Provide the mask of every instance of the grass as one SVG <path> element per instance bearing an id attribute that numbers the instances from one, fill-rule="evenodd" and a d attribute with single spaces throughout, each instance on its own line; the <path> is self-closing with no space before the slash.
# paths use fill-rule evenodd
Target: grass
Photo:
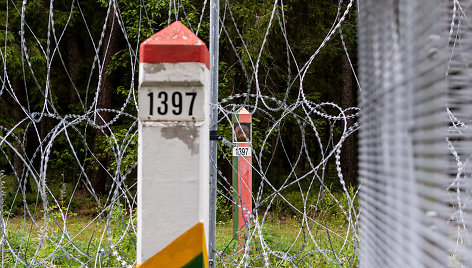
<path id="1" fill-rule="evenodd" d="M 40 219 L 34 222 L 30 219 L 19 217 L 9 218 L 6 222 L 6 236 L 8 243 L 2 243 L 1 267 L 28 267 L 33 263 L 35 267 L 77 267 L 94 266 L 96 262 L 106 267 L 122 267 L 133 263 L 136 255 L 135 235 L 127 231 L 120 222 L 112 219 L 108 223 L 103 219 L 79 216 L 69 216 L 65 223 L 59 218 L 52 217 L 48 220 Z M 110 246 L 110 238 L 114 246 L 114 250 Z M 118 252 L 121 257 L 115 256 L 114 251 Z M 18 255 L 14 257 L 13 251 Z"/>
<path id="2" fill-rule="evenodd" d="M 59 243 L 62 233 L 63 221 L 59 222 L 59 226 L 53 223 L 47 229 L 45 237 L 41 234 L 43 221 L 39 220 L 37 226 L 30 220 L 24 221 L 22 217 L 9 218 L 7 226 L 7 232 L 9 241 L 15 251 L 21 253 L 20 257 L 30 262 L 35 252 L 38 248 L 37 259 L 46 260 L 42 262 L 43 267 L 80 267 L 81 263 L 90 266 L 94 266 L 96 255 L 104 256 L 100 263 L 108 267 L 122 267 L 109 248 L 108 236 L 105 221 L 89 217 L 71 216 L 66 220 L 67 234 L 71 242 L 63 237 L 63 241 Z M 347 223 L 341 219 L 329 219 L 329 232 L 313 223 L 302 225 L 296 218 L 284 216 L 282 220 L 277 217 L 270 216 L 262 226 L 262 231 L 268 254 L 267 258 L 271 267 L 354 267 L 357 261 L 350 259 L 355 253 L 352 245 L 348 244 L 343 247 L 344 239 L 334 235 L 336 234 L 343 236 L 348 228 Z M 238 243 L 233 240 L 232 221 L 220 222 L 217 226 L 217 248 L 219 256 L 217 267 L 231 266 L 237 266 L 243 254 L 238 253 Z M 117 239 L 123 232 L 123 228 L 115 221 L 110 226 L 114 242 L 118 247 L 120 255 L 129 257 L 129 261 L 133 262 L 136 253 L 134 245 L 128 245 L 132 242 L 125 240 L 117 244 Z M 260 238 L 257 234 L 251 245 L 249 255 L 251 259 L 250 267 L 264 267 L 264 260 L 261 247 Z M 28 267 L 19 263 L 4 244 L 3 250 L 2 267 L 14 266 L 16 261 L 17 267 Z M 341 264 L 335 264 L 329 258 L 336 259 L 333 250 L 343 252 L 337 256 Z M 286 261 L 281 255 L 285 252 L 290 257 L 295 257 L 292 262 Z M 310 227 L 312 238 L 307 232 Z M 352 235 L 347 237 L 352 243 Z M 62 248 L 57 247 L 56 243 L 60 244 Z M 44 244 L 39 247 L 40 240 Z M 319 249 L 326 250 L 323 254 Z M 305 240 L 302 232 L 305 231 Z"/>
<path id="3" fill-rule="evenodd" d="M 12 175 L 3 176 L 1 181 L 2 185 L 1 193 L 2 197 L 3 221 L 0 228 L 4 227 L 4 235 L 0 248 L 0 267 L 91 267 L 95 266 L 108 267 L 121 267 L 133 264 L 136 257 L 136 237 L 130 226 L 130 222 L 136 225 L 136 214 L 131 218 L 124 204 L 115 204 L 113 211 L 108 208 L 101 211 L 95 200 L 88 196 L 82 191 L 74 191 L 72 183 L 48 184 L 50 192 L 47 197 L 49 212 L 45 212 L 43 206 L 43 199 L 38 196 L 36 186 L 31 184 L 32 192 L 27 192 L 24 196 L 14 191 Z"/>
<path id="4" fill-rule="evenodd" d="M 349 224 L 348 216 L 353 210 L 345 193 L 341 191 L 324 192 L 320 195 L 316 192 L 311 192 L 304 202 L 299 191 L 283 192 L 284 200 L 278 196 L 268 198 L 266 203 L 259 203 L 258 218 L 258 223 L 250 229 L 252 235 L 249 252 L 250 266 L 255 267 L 263 267 L 268 263 L 270 267 L 355 267 L 357 263 L 357 241 L 355 237 L 357 233 L 353 235 L 352 228 L 358 228 Z M 217 226 L 217 250 L 219 254 L 219 261 L 228 266 L 236 266 L 244 255 L 238 252 L 239 246 L 233 237 L 232 224 L 229 218 L 231 214 L 231 204 L 222 199 L 218 199 L 217 214 L 220 220 Z M 355 197 L 355 188 L 348 188 L 350 198 Z M 357 211 L 358 205 L 357 199 L 354 199 L 354 207 Z M 267 193 L 262 199 L 269 197 L 271 193 Z M 268 210 L 263 222 L 264 212 Z M 301 213 L 306 210 L 305 217 Z M 351 218 L 351 223 L 356 221 Z M 263 238 L 259 238 L 261 233 Z"/>
<path id="5" fill-rule="evenodd" d="M 57 207 L 53 204 L 47 220 L 43 219 L 42 203 L 38 201 L 35 191 L 26 197 L 29 209 L 35 212 L 35 222 L 25 213 L 22 197 L 13 198 L 11 191 L 13 187 L 10 177 L 6 177 L 3 190 L 7 193 L 4 205 L 4 220 L 6 238 L 1 245 L 0 266 L 5 267 L 80 267 L 88 266 L 121 267 L 134 264 L 136 254 L 136 238 L 133 231 L 126 225 L 130 220 L 135 226 L 136 218 L 131 219 L 125 205 L 116 205 L 109 218 L 109 210 L 104 211 L 106 216 L 98 217 L 97 203 L 80 192 L 72 193 L 71 185 L 58 185 L 52 188 L 54 196 L 60 196 L 64 188 L 66 204 L 71 199 L 71 206 L 65 222 Z M 334 199 L 326 195 L 322 207 L 317 200 L 317 194 L 313 193 L 308 199 L 307 207 L 312 218 L 303 219 L 297 218 L 285 201 L 276 197 L 263 223 L 260 217 L 268 207 L 260 208 L 258 224 L 250 229 L 253 235 L 248 252 L 249 267 L 263 267 L 267 263 L 272 267 L 355 267 L 357 263 L 357 253 L 353 244 L 355 242 L 348 222 L 340 211 L 339 205 L 335 200 L 342 202 L 345 198 L 342 193 L 335 193 Z M 239 252 L 239 243 L 233 239 L 232 223 L 230 219 L 231 207 L 225 199 L 218 199 L 217 249 L 218 253 L 217 267 L 236 267 L 241 261 L 244 255 Z M 289 192 L 284 195 L 291 204 L 300 210 L 303 206 L 299 192 Z M 349 205 L 343 203 L 344 210 Z M 123 226 L 122 215 L 126 221 Z"/>
<path id="6" fill-rule="evenodd" d="M 271 267 L 355 267 L 357 262 L 356 253 L 352 244 L 353 240 L 351 233 L 347 235 L 347 243 L 345 243 L 346 232 L 348 229 L 348 223 L 340 218 L 330 218 L 327 231 L 323 226 L 318 225 L 323 219 L 319 218 L 312 222 L 304 223 L 299 222 L 296 218 L 290 217 L 284 217 L 284 220 L 274 219 L 271 216 L 264 224 L 258 226 L 261 228 L 265 244 L 265 252 L 268 252 L 267 259 Z M 238 249 L 238 244 L 233 238 L 232 224 L 230 220 L 229 222 L 217 224 L 217 251 L 225 265 L 237 266 L 243 254 L 237 253 Z M 251 266 L 260 267 L 265 266 L 265 262 L 261 245 L 260 238 L 257 234 L 258 229 L 254 238 L 252 241 L 249 255 L 252 261 Z M 292 257 L 291 261 L 287 260 Z"/>

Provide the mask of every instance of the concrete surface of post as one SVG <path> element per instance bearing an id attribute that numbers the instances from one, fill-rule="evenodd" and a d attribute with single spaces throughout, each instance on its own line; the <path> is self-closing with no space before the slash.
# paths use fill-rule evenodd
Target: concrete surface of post
<path id="1" fill-rule="evenodd" d="M 199 234 L 208 233 L 209 209 L 209 89 L 209 53 L 205 44 L 180 22 L 176 21 L 140 44 L 139 94 L 138 188 L 138 214 L 137 267 L 159 267 L 166 263 L 160 252 L 180 250 L 185 253 L 181 256 L 171 251 L 175 259 L 192 258 L 203 252 L 202 259 L 208 266 L 207 248 L 200 249 L 189 255 L 179 245 L 186 245 L 182 241 Z M 195 245 L 201 245 L 195 237 Z M 208 245 L 208 241 L 202 240 L 204 245 Z"/>

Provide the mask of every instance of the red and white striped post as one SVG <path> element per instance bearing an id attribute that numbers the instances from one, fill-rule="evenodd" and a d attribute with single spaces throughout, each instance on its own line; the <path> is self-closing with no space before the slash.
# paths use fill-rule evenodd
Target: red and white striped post
<path id="1" fill-rule="evenodd" d="M 180 22 L 176 21 L 164 29 L 143 42 L 140 47 L 139 97 L 138 192 L 137 267 L 181 267 L 186 265 L 190 267 L 208 267 L 208 261 L 205 235 L 208 231 L 209 211 L 209 89 L 209 53 L 205 44 L 194 34 Z"/>
<path id="2" fill-rule="evenodd" d="M 233 115 L 233 145 L 233 199 L 234 203 L 233 210 L 233 236 L 235 237 L 239 234 L 238 240 L 241 240 L 243 231 L 247 231 L 250 224 L 252 212 L 252 116 L 243 106 L 237 113 Z M 242 245 L 242 241 L 240 241 L 240 245 Z"/>

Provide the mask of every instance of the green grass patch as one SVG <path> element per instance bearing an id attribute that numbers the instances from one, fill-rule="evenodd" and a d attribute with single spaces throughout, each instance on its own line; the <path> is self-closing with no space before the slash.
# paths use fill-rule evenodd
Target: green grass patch
<path id="1" fill-rule="evenodd" d="M 108 222 L 104 219 L 98 217 L 68 216 L 65 221 L 59 216 L 53 216 L 46 219 L 36 219 L 17 217 L 11 217 L 5 220 L 7 242 L 2 244 L 2 267 L 86 267 L 92 267 L 98 263 L 106 267 L 122 267 L 134 263 L 136 256 L 136 238 L 130 226 L 122 223 L 121 217 L 114 217 L 114 212 Z"/>
<path id="2" fill-rule="evenodd" d="M 282 221 L 269 219 L 265 222 L 251 228 L 253 235 L 252 240 L 250 244 L 249 257 L 252 266 L 259 267 L 265 266 L 266 261 L 272 267 L 355 267 L 357 263 L 356 243 L 348 224 L 341 219 L 327 223 L 320 217 L 315 220 L 301 221 L 295 218 L 286 218 Z M 233 236 L 232 224 L 230 220 L 229 222 L 217 224 L 217 250 L 220 257 L 218 260 L 226 265 L 237 266 L 243 257 L 243 253 L 239 252 L 240 248 L 239 244 Z M 261 242 L 260 234 L 264 237 Z M 263 251 L 267 253 L 264 257 Z"/>

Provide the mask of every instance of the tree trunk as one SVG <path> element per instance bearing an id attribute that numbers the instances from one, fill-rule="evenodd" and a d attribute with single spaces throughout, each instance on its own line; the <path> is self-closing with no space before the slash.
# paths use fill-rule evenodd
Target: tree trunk
<path id="1" fill-rule="evenodd" d="M 350 186 L 354 186 L 357 182 L 357 142 L 356 135 L 358 134 L 354 133 L 347 137 L 344 142 L 342 146 L 341 157 L 341 167 L 346 185 Z M 344 53 L 341 58 L 342 70 L 342 88 L 341 105 L 343 109 L 356 106 L 356 95 L 355 88 L 353 85 L 353 74 L 347 57 Z M 355 119 L 349 119 L 347 122 L 347 127 L 351 126 L 355 123 Z M 351 112 L 346 114 L 347 115 L 353 114 Z"/>
<path id="2" fill-rule="evenodd" d="M 79 94 L 82 92 L 85 87 L 81 83 L 81 70 L 80 66 L 83 58 L 84 58 L 83 46 L 80 35 L 75 34 L 78 32 L 85 26 L 77 23 L 73 25 L 71 30 L 66 33 L 64 42 L 65 46 L 66 55 L 67 63 L 66 63 L 68 75 L 70 76 L 68 94 L 69 107 L 72 107 L 68 110 L 75 114 L 75 109 L 83 112 L 84 107 L 79 103 L 80 98 Z M 68 172 L 74 172 L 72 169 L 67 169 L 62 171 L 69 175 L 65 175 L 65 182 L 67 182 L 73 178 L 75 178 L 74 174 L 82 171 L 76 166 L 74 168 L 75 172 L 71 174 Z M 63 76 L 67 76 L 65 72 Z"/>
<path id="3" fill-rule="evenodd" d="M 14 176 L 14 189 L 13 193 L 17 193 L 20 188 L 21 180 L 24 168 L 24 164 L 19 155 L 18 154 L 14 152 L 13 160 Z M 19 153 L 21 153 L 21 149 L 20 142 L 16 140 L 15 145 L 15 150 Z"/>
<path id="4" fill-rule="evenodd" d="M 111 62 L 112 58 L 120 49 L 120 29 L 114 12 L 114 8 L 111 6 L 109 15 L 108 28 L 103 46 L 103 57 L 104 61 L 103 68 L 101 71 L 102 79 L 97 100 L 97 109 L 112 109 L 113 86 L 113 82 L 110 76 L 107 72 L 108 67 Z M 90 179 L 92 186 L 97 194 L 103 194 L 106 190 L 106 182 L 111 180 L 106 169 L 109 165 L 109 159 L 101 150 L 100 146 L 104 141 L 110 132 L 106 126 L 105 128 L 96 130 L 94 139 L 93 152 L 100 164 L 95 164 Z M 109 122 L 112 118 L 110 112 L 101 111 L 96 113 L 95 123 L 100 126 L 102 126 Z"/>
<path id="5" fill-rule="evenodd" d="M 27 141 L 27 137 L 26 133 L 20 133 L 22 134 L 17 134 L 18 140 L 15 140 L 13 144 L 16 151 L 17 152 L 13 152 L 13 169 L 15 178 L 14 181 L 14 192 L 26 190 L 31 192 L 31 189 L 28 183 L 28 174 L 25 170 L 25 164 L 21 157 L 24 153 L 24 149 L 26 146 Z M 25 116 L 20 106 L 13 98 L 6 94 L 3 96 L 8 96 L 5 100 L 5 107 L 7 107 L 7 113 L 11 115 L 15 122 L 19 122 Z M 25 99 L 22 85 L 22 81 L 17 77 L 12 77 L 11 82 L 12 87 L 12 91 L 20 101 Z"/>
<path id="6" fill-rule="evenodd" d="M 79 48 L 79 42 L 76 35 L 75 36 L 72 30 L 66 34 L 65 38 L 65 42 L 67 49 L 66 48 L 67 54 L 67 64 L 68 72 L 70 77 L 70 81 L 69 100 L 70 104 L 76 104 L 78 100 L 78 97 L 76 92 L 78 84 L 74 84 L 78 82 L 78 78 L 80 71 L 80 60 L 82 56 L 81 50 Z"/>

